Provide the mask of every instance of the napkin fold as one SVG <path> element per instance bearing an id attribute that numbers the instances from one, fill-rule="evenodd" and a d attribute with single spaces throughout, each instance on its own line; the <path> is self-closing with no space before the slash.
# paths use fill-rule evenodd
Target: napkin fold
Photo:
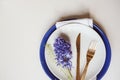
<path id="1" fill-rule="evenodd" d="M 89 18 L 85 18 L 81 19 L 77 19 L 64 21 L 56 22 L 56 28 L 58 28 L 64 25 L 73 23 L 80 24 L 93 28 L 93 20 Z"/>

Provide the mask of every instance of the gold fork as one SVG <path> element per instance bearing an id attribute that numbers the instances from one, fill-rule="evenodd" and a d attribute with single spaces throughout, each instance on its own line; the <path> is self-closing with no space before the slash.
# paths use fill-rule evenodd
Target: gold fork
<path id="1" fill-rule="evenodd" d="M 85 67 L 81 76 L 81 80 L 85 80 L 86 73 L 87 73 L 88 66 L 95 53 L 96 49 L 97 44 L 96 46 L 97 42 L 97 41 L 94 40 L 92 41 L 91 42 L 88 49 L 86 57 L 87 57 L 87 61 Z"/>

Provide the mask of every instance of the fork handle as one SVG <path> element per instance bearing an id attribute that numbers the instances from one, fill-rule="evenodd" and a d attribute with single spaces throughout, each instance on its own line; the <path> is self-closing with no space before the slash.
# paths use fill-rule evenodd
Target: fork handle
<path id="1" fill-rule="evenodd" d="M 81 76 L 81 79 L 79 80 L 85 80 L 85 78 L 87 71 L 89 63 L 87 62 L 85 66 L 84 70 Z"/>

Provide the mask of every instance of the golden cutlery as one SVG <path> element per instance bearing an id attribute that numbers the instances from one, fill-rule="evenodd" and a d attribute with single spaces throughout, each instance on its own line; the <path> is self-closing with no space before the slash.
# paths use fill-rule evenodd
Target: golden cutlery
<path id="1" fill-rule="evenodd" d="M 76 73 L 76 80 L 80 80 L 80 32 L 77 37 L 76 42 L 77 54 L 77 60 Z"/>
<path id="2" fill-rule="evenodd" d="M 94 55 L 95 54 L 97 41 L 94 40 L 92 41 L 91 42 L 88 49 L 86 57 L 87 57 L 87 61 L 85 67 L 81 76 L 81 80 L 85 80 L 86 73 L 87 73 L 88 66 Z"/>

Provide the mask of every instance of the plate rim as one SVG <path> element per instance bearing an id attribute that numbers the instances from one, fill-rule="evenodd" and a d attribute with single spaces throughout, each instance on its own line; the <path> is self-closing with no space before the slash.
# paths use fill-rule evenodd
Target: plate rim
<path id="1" fill-rule="evenodd" d="M 99 80 L 104 76 L 108 69 L 111 61 L 111 49 L 109 41 L 106 35 L 100 28 L 97 24 L 93 23 L 93 30 L 94 30 L 99 34 L 103 41 L 105 46 L 106 51 L 106 55 L 104 64 L 100 72 L 99 71 L 99 75 L 98 73 L 96 77 L 97 79 L 98 80 Z M 59 80 L 49 69 L 46 63 L 45 56 L 44 52 L 45 54 L 45 46 L 48 39 L 53 32 L 57 29 L 55 23 L 45 34 L 42 40 L 40 45 L 40 49 L 39 53 L 40 61 L 44 70 L 48 76 L 52 79 L 57 80 Z"/>

